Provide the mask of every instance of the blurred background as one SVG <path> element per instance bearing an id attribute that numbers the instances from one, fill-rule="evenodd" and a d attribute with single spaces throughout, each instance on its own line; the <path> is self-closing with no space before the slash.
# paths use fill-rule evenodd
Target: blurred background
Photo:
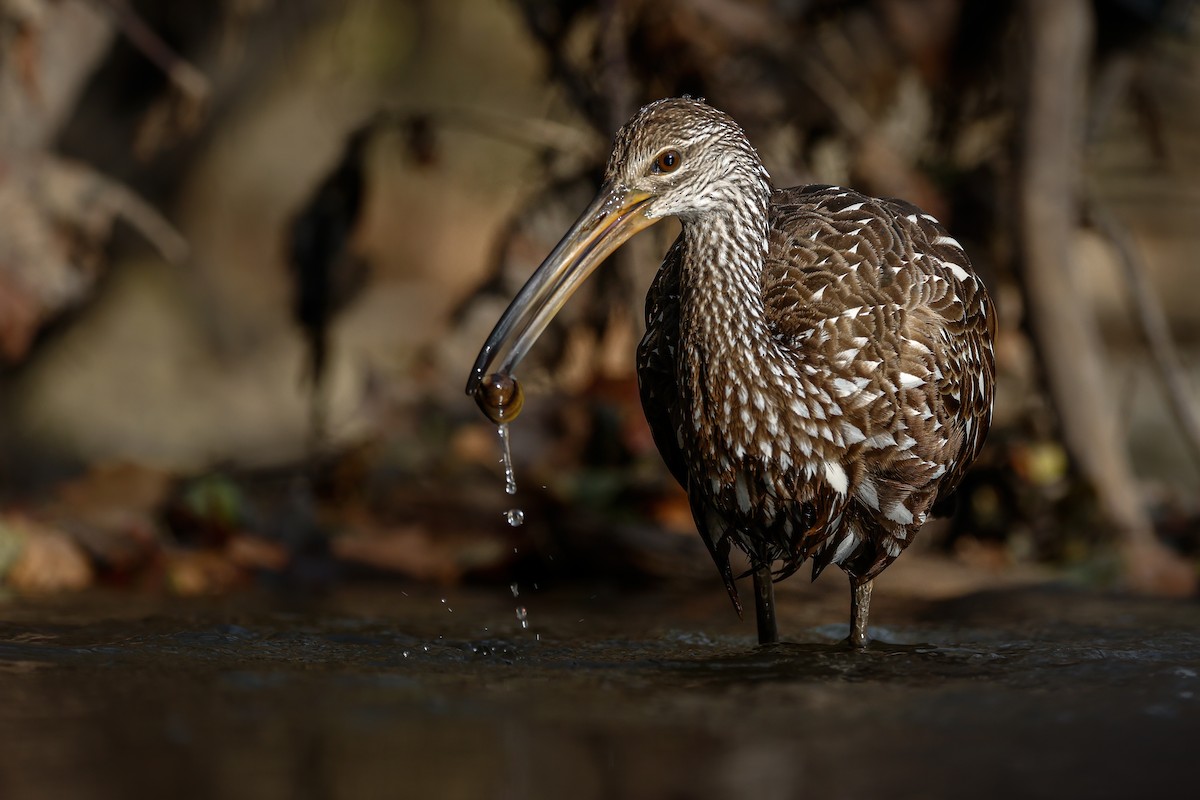
<path id="1" fill-rule="evenodd" d="M 1043 567 L 1087 582 L 1176 595 L 1194 593 L 1200 553 L 1200 425 L 1197 405 L 1200 201 L 1200 52 L 1192 0 L 845 0 L 289 0 L 0 0 L 0 582 L 16 592 L 70 591 L 97 585 L 188 595 L 261 585 L 316 588 L 346 581 L 497 582 L 596 579 L 632 586 L 695 580 L 717 591 L 716 574 L 692 526 L 686 499 L 661 464 L 639 410 L 633 363 L 646 287 L 675 230 L 659 225 L 624 249 L 572 302 L 523 369 L 527 408 L 512 430 L 518 494 L 506 497 L 495 429 L 461 391 L 476 351 L 507 302 L 596 190 L 612 133 L 645 101 L 689 92 L 732 114 L 750 133 L 777 185 L 843 183 L 880 196 L 904 196 L 939 217 L 965 246 L 1000 309 L 996 423 L 951 517 L 929 523 L 914 550 L 980 577 Z M 505 524 L 508 509 L 524 510 L 524 526 Z"/>

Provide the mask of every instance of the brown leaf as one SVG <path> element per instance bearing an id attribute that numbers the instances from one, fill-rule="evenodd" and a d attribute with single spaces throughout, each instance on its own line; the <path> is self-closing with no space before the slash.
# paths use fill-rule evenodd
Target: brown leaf
<path id="1" fill-rule="evenodd" d="M 181 595 L 190 596 L 216 593 L 227 590 L 243 582 L 247 576 L 237 565 L 223 554 L 207 551 L 178 550 L 167 553 L 166 574 L 169 588 Z"/>
<path id="2" fill-rule="evenodd" d="M 377 569 L 397 572 L 418 579 L 446 584 L 458 582 L 468 570 L 485 568 L 497 564 L 506 557 L 507 547 L 499 538 L 444 535 L 435 536 L 419 526 L 408 526 L 389 530 L 378 534 L 352 533 L 334 539 L 331 544 L 332 552 L 337 558 Z"/>
<path id="3" fill-rule="evenodd" d="M 1127 544 L 1122 548 L 1123 564 L 1123 585 L 1135 592 L 1166 597 L 1193 597 L 1197 594 L 1198 579 L 1196 566 L 1187 559 L 1157 541 Z"/>
<path id="4" fill-rule="evenodd" d="M 281 572 L 286 568 L 290 560 L 290 554 L 281 543 L 250 535 L 235 535 L 228 542 L 225 549 L 226 556 L 234 564 L 243 569 Z"/>
<path id="5" fill-rule="evenodd" d="M 42 93 L 38 69 L 41 59 L 41 40 L 40 33 L 35 26 L 25 21 L 17 22 L 17 30 L 11 50 L 11 59 L 21 83 L 35 104 L 41 105 Z"/>
<path id="6" fill-rule="evenodd" d="M 25 356 L 37 330 L 42 316 L 42 309 L 35 298 L 21 286 L 8 278 L 2 265 L 0 265 L 0 358 L 11 364 L 17 363 Z"/>
<path id="7" fill-rule="evenodd" d="M 19 550 L 5 577 L 5 584 L 20 592 L 37 593 L 80 590 L 90 585 L 94 577 L 92 565 L 80 546 L 67 534 L 33 520 L 15 516 L 0 517 L 0 534 L 9 544 L 18 544 Z"/>
<path id="8" fill-rule="evenodd" d="M 96 465 L 84 475 L 61 486 L 58 493 L 69 514 L 99 524 L 136 517 L 152 516 L 162 505 L 170 490 L 173 479 L 171 473 L 142 465 L 123 462 L 113 462 Z"/>

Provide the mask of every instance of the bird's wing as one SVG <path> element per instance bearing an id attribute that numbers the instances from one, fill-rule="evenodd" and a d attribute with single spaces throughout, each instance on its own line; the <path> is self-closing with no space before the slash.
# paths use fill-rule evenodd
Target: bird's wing
<path id="1" fill-rule="evenodd" d="M 988 427 L 994 369 L 990 344 L 995 312 L 961 248 L 932 217 L 901 201 L 882 201 L 839 187 L 813 186 L 777 191 L 772 199 L 771 237 L 762 282 L 768 320 L 776 340 L 830 389 L 841 404 L 831 455 L 846 464 L 861 501 L 887 529 L 919 524 L 937 495 L 952 490 L 981 446 Z"/>
<path id="2" fill-rule="evenodd" d="M 882 205 L 910 226 L 909 240 L 914 251 L 923 253 L 926 273 L 940 277 L 924 303 L 935 328 L 939 331 L 944 347 L 937 353 L 941 377 L 938 384 L 942 400 L 940 419 L 943 424 L 963 434 L 946 473 L 938 483 L 938 497 L 947 498 L 957 488 L 964 474 L 979 454 L 990 428 L 994 394 L 995 366 L 993 346 L 997 320 L 993 303 L 962 247 L 937 220 L 911 203 L 889 198 Z"/>
<path id="3" fill-rule="evenodd" d="M 688 470 L 677 432 L 679 421 L 674 418 L 678 413 L 679 393 L 676 369 L 679 345 L 680 274 L 683 246 L 681 236 L 669 250 L 648 291 L 646 302 L 646 331 L 637 351 L 637 371 L 641 402 L 656 446 L 671 473 L 685 489 L 688 485 Z"/>
<path id="4" fill-rule="evenodd" d="M 726 523 L 704 502 L 705 493 L 699 488 L 692 485 L 678 431 L 682 423 L 677 374 L 677 362 L 679 347 L 680 272 L 683 256 L 683 245 L 681 236 L 669 250 L 648 291 L 646 305 L 646 332 L 637 350 L 637 370 L 641 402 L 655 444 L 670 472 L 687 492 L 698 530 L 714 561 L 737 613 L 741 616 L 743 611 L 734 580 L 729 557 L 731 544 Z"/>

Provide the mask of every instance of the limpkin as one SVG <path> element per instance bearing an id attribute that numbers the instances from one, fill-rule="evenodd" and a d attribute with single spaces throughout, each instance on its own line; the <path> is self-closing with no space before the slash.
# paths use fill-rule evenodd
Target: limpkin
<path id="1" fill-rule="evenodd" d="M 572 292 L 611 253 L 634 234 L 668 216 L 680 218 L 682 229 L 654 278 L 646 302 L 646 332 L 637 351 L 637 368 L 642 404 L 656 444 L 670 471 L 687 492 L 695 521 L 740 615 L 741 609 L 729 556 L 734 545 L 747 555 L 754 581 L 759 642 L 777 641 L 772 585 L 812 559 L 813 580 L 832 562 L 847 573 L 851 586 L 850 645 L 865 647 L 872 582 L 910 544 L 937 500 L 950 496 L 979 452 L 989 427 L 993 397 L 995 313 L 988 295 L 962 248 L 933 217 L 907 202 L 825 185 L 776 189 L 748 137 L 731 116 L 686 96 L 647 104 L 617 133 L 600 192 L 511 303 L 484 344 L 466 388 L 494 419 L 513 398 L 512 372 Z"/>

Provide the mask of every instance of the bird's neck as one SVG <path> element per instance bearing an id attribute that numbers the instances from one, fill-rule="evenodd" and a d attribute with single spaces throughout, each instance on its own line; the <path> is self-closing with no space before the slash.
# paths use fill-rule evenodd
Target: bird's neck
<path id="1" fill-rule="evenodd" d="M 760 214 L 753 210 L 742 217 L 733 215 L 685 222 L 683 231 L 685 248 L 680 277 L 680 331 L 679 384 L 691 433 L 682 433 L 692 456 L 708 464 L 709 474 L 729 475 L 728 470 L 752 456 L 771 461 L 785 424 L 781 410 L 809 402 L 796 394 L 809 384 L 801 373 L 804 369 L 775 337 L 768 321 L 762 280 L 769 232 L 765 199 Z M 785 467 L 793 462 L 812 473 L 815 467 L 799 460 L 816 452 L 816 428 L 801 428 L 787 433 L 777 460 Z"/>
<path id="2" fill-rule="evenodd" d="M 767 206 L 765 198 L 761 204 L 740 204 L 723 213 L 685 221 L 683 231 L 686 252 L 681 277 L 681 317 L 690 346 L 700 349 L 706 361 L 751 357 L 758 344 L 769 339 L 762 288 L 762 274 L 767 248 Z"/>

